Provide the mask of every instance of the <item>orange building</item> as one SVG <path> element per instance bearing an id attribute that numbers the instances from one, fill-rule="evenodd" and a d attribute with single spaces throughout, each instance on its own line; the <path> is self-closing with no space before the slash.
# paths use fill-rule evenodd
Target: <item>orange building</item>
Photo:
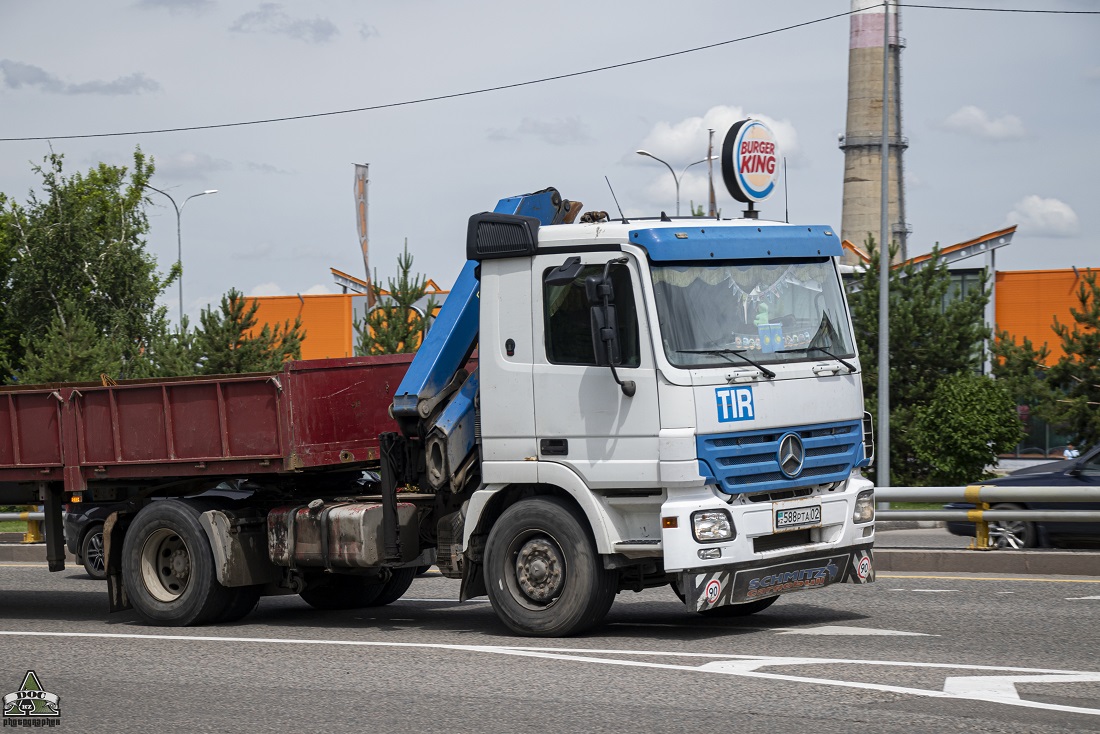
<path id="1" fill-rule="evenodd" d="M 1046 343 L 1050 351 L 1046 364 L 1053 364 L 1064 354 L 1058 337 L 1051 328 L 1055 318 L 1061 323 L 1072 327 L 1075 323 L 1069 308 L 1080 308 L 1077 294 L 1083 273 L 1077 269 L 1057 270 L 1004 271 L 995 273 L 995 299 L 996 327 L 998 331 L 1006 331 L 1021 345 L 1025 336 L 1037 348 Z"/>
<path id="2" fill-rule="evenodd" d="M 256 315 L 258 323 L 280 324 L 300 318 L 306 337 L 302 343 L 302 359 L 338 358 L 354 356 L 354 314 L 356 304 L 352 300 L 357 299 L 365 304 L 366 296 L 349 293 L 339 294 L 268 296 L 253 298 L 259 305 Z"/>
<path id="3" fill-rule="evenodd" d="M 356 342 L 355 323 L 365 320 L 369 312 L 366 282 L 332 268 L 338 284 L 345 288 L 345 293 L 333 294 L 249 297 L 259 304 L 256 314 L 258 324 L 284 324 L 287 320 L 293 325 L 295 318 L 300 318 L 306 337 L 302 343 L 302 359 L 340 358 L 353 356 Z M 429 278 L 425 284 L 425 297 L 413 307 L 422 311 L 432 299 L 436 305 L 432 316 L 436 315 L 449 291 L 442 289 Z M 348 292 L 348 285 L 357 288 L 359 292 Z M 387 290 L 381 289 L 382 296 L 390 295 Z"/>

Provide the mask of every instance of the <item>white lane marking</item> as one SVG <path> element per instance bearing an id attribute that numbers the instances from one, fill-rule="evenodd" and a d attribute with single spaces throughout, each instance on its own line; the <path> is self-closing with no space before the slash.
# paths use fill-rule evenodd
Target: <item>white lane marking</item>
<path id="1" fill-rule="evenodd" d="M 811 677 L 759 672 L 754 668 L 803 664 L 825 665 L 843 664 L 1013 672 L 1049 677 L 1060 682 L 1075 682 L 1079 679 L 1100 680 L 1100 673 L 1088 672 L 958 664 L 816 658 L 782 658 L 754 656 L 645 651 L 568 649 L 449 644 L 340 640 L 260 638 L 118 633 L 0 631 L 0 636 L 21 637 L 54 637 L 149 640 L 268 644 L 307 645 L 448 650 L 607 665 L 729 675 L 760 679 L 897 693 L 922 697 L 985 701 L 998 704 L 1100 716 L 1100 709 L 1067 706 L 1000 696 L 993 698 L 967 693 Z M 593 657 L 606 654 L 684 658 L 697 657 L 717 658 L 718 661 L 700 666 Z M 756 665 L 745 665 L 740 661 L 755 661 Z"/>
<path id="2" fill-rule="evenodd" d="M 945 679 L 944 691 L 972 698 L 999 702 L 1003 699 L 1019 700 L 1019 694 L 1015 684 L 1024 682 L 1045 683 L 1100 682 L 1100 673 L 1084 673 L 1075 675 L 1037 675 L 949 677 Z"/>
<path id="3" fill-rule="evenodd" d="M 772 631 L 778 634 L 791 635 L 845 636 L 940 636 L 930 634 L 891 630 L 838 625 L 827 625 L 811 628 L 773 628 Z"/>
<path id="4" fill-rule="evenodd" d="M 960 590 L 954 589 L 911 589 L 910 591 L 917 593 L 959 593 Z"/>
<path id="5" fill-rule="evenodd" d="M 1074 597 L 1066 598 L 1066 600 L 1100 600 L 1100 596 L 1086 596 L 1082 597 Z"/>

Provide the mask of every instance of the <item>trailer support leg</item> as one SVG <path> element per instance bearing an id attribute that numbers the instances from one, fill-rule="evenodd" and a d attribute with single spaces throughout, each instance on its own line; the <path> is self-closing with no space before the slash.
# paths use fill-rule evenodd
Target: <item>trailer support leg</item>
<path id="1" fill-rule="evenodd" d="M 62 516 L 63 485 L 57 483 L 39 482 L 38 485 L 40 501 L 44 504 L 45 522 L 45 536 L 48 566 L 51 572 L 65 570 L 65 545 Z"/>

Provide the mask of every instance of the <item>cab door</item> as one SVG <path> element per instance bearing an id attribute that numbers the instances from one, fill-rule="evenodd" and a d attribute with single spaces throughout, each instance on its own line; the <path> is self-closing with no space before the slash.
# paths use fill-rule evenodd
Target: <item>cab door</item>
<path id="1" fill-rule="evenodd" d="M 584 268 L 569 285 L 549 285 L 544 281 L 548 272 L 564 264 L 566 254 L 537 255 L 532 272 L 534 352 L 533 378 L 538 462 L 564 465 L 580 476 L 589 488 L 658 486 L 658 455 L 660 423 L 654 355 L 637 262 L 629 255 L 625 263 L 612 265 L 609 272 L 614 291 L 615 320 L 618 327 L 621 360 L 615 367 L 621 380 L 635 382 L 635 394 L 626 397 L 607 366 L 598 366 L 593 341 L 591 308 L 586 294 L 585 278 L 603 273 L 606 262 L 623 257 L 620 252 L 593 252 L 580 255 Z"/>

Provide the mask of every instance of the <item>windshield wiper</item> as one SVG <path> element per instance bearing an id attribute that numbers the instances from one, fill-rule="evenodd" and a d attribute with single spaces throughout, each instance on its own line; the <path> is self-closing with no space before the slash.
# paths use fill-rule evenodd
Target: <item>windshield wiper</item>
<path id="1" fill-rule="evenodd" d="M 821 352 L 837 361 L 849 370 L 849 373 L 854 373 L 857 369 L 850 363 L 826 349 L 819 346 L 806 346 L 792 349 L 775 350 L 778 353 L 788 353 L 804 351 L 806 352 L 815 351 Z"/>
<path id="2" fill-rule="evenodd" d="M 769 379 L 775 378 L 776 374 L 764 366 L 749 358 L 743 355 L 745 350 L 723 349 L 705 349 L 701 350 L 676 350 L 677 353 L 698 354 L 703 354 L 719 356 L 724 358 L 731 363 L 736 363 L 731 359 L 729 359 L 729 355 L 733 355 L 737 357 L 760 370 L 763 375 Z"/>

